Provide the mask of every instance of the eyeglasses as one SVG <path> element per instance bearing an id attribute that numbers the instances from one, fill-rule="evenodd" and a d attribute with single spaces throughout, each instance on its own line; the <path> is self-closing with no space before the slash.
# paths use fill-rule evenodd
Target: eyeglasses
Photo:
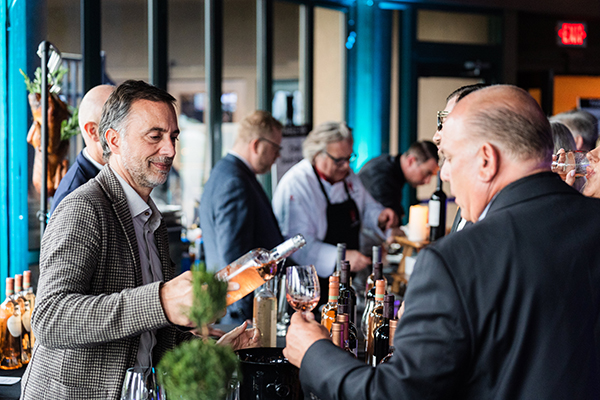
<path id="1" fill-rule="evenodd" d="M 281 152 L 283 148 L 283 147 L 272 141 L 268 139 L 263 137 L 259 137 L 258 140 L 261 141 L 265 141 L 273 146 L 278 151 L 276 152 Z"/>
<path id="2" fill-rule="evenodd" d="M 338 158 L 334 157 L 327 152 L 325 150 L 325 154 L 338 166 L 340 166 L 347 162 L 350 163 L 356 160 L 356 154 L 354 153 L 347 157 L 340 157 Z"/>
<path id="3" fill-rule="evenodd" d="M 443 124 L 445 121 L 445 120 L 449 114 L 449 111 L 438 111 L 437 114 L 437 130 L 439 131 L 443 128 Z"/>

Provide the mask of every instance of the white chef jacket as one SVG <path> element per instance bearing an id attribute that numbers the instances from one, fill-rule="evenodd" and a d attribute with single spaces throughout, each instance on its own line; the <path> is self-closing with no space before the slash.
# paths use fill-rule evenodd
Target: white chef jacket
<path id="1" fill-rule="evenodd" d="M 295 262 L 302 265 L 313 264 L 320 277 L 329 277 L 335 268 L 337 254 L 336 245 L 323 243 L 327 230 L 327 220 L 326 216 L 327 202 L 318 182 L 317 177 L 310 162 L 303 159 L 286 173 L 278 184 L 273 197 L 273 209 L 283 236 L 287 239 L 299 233 L 305 237 L 307 244 L 292 256 Z M 357 175 L 350 171 L 349 176 L 345 179 L 351 197 L 355 201 L 359 211 L 362 229 L 373 229 L 385 237 L 383 232 L 378 228 L 378 218 L 384 207 L 376 201 L 372 197 L 365 189 Z M 345 190 L 343 181 L 332 184 L 320 178 L 331 204 L 336 204 L 346 201 L 348 197 Z"/>

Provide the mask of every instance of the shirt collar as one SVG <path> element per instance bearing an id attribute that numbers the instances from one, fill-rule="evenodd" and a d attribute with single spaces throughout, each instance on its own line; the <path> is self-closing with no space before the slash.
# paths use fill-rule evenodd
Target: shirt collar
<path id="1" fill-rule="evenodd" d="M 137 192 L 120 176 L 118 172 L 113 169 L 113 171 L 124 191 L 128 205 L 132 218 L 135 218 L 142 214 L 147 218 L 143 218 L 146 222 L 149 218 L 150 222 L 150 230 L 153 231 L 157 229 L 161 219 L 161 215 L 151 197 L 148 198 L 148 202 L 145 202 Z"/>
<path id="2" fill-rule="evenodd" d="M 103 169 L 103 165 L 99 163 L 90 156 L 88 151 L 86 147 L 84 147 L 82 151 L 84 157 L 89 161 L 99 170 Z"/>
<path id="3" fill-rule="evenodd" d="M 246 159 L 236 152 L 232 150 L 231 149 L 228 153 L 242 161 L 250 170 L 252 173 L 256 174 L 256 173 L 250 164 Z"/>
<path id="4" fill-rule="evenodd" d="M 496 193 L 487 205 L 483 211 L 478 219 L 478 221 L 479 221 L 483 220 L 486 216 L 489 210 L 491 205 L 497 196 L 498 193 Z"/>

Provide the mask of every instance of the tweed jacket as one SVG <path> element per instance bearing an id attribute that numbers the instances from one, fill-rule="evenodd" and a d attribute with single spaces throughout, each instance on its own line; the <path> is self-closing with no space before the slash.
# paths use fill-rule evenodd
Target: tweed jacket
<path id="1" fill-rule="evenodd" d="M 40 260 L 40 274 L 37 302 L 31 319 L 36 340 L 31 361 L 23 377 L 21 399 L 99 399 L 119 399 L 126 369 L 134 366 L 141 333 L 157 329 L 157 342 L 152 359 L 155 365 L 165 351 L 176 344 L 180 332 L 167 319 L 162 308 L 159 295 L 160 281 L 143 286 L 137 243 L 133 224 L 124 192 L 110 167 L 105 167 L 97 176 L 65 198 L 52 215 L 42 241 Z M 162 222 L 155 235 L 165 281 L 173 278 L 174 270 L 169 254 L 166 224 Z"/>

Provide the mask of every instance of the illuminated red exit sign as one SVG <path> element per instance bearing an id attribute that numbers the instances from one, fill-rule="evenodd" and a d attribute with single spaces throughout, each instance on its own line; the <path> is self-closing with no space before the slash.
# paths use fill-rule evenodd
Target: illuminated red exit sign
<path id="1" fill-rule="evenodd" d="M 587 24 L 582 22 L 569 22 L 559 21 L 557 25 L 557 43 L 559 46 L 578 47 L 587 47 Z"/>

